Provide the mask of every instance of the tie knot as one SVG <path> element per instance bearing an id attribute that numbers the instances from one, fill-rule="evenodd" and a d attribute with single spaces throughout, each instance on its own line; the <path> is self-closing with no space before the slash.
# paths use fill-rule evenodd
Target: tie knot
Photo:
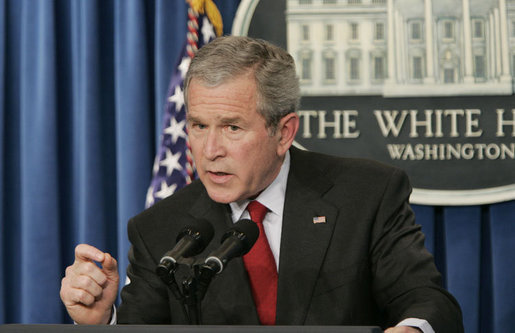
<path id="1" fill-rule="evenodd" d="M 248 204 L 247 209 L 250 215 L 252 221 L 256 223 L 262 223 L 265 216 L 268 210 L 266 207 L 257 201 L 252 201 Z"/>

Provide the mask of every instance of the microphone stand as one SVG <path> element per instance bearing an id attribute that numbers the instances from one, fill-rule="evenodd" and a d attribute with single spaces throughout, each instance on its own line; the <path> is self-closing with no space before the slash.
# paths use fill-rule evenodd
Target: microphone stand
<path id="1" fill-rule="evenodd" d="M 191 325 L 201 325 L 201 317 L 199 309 L 200 307 L 197 301 L 197 280 L 193 277 L 188 277 L 183 282 L 183 292 L 185 304 L 187 308 L 189 316 L 189 321 Z"/>
<path id="2" fill-rule="evenodd" d="M 216 274 L 216 268 L 210 263 L 205 263 L 200 265 L 196 265 L 195 270 L 195 276 L 198 282 L 197 289 L 197 298 L 200 304 L 203 299 L 206 293 L 210 283 Z"/>
<path id="3" fill-rule="evenodd" d="M 207 263 L 191 265 L 191 262 L 179 261 L 176 264 L 185 264 L 193 269 L 193 274 L 182 281 L 182 292 L 178 285 L 175 278 L 175 268 L 169 267 L 167 272 L 165 274 L 164 270 L 156 271 L 161 279 L 167 286 L 178 301 L 181 302 L 183 313 L 190 325 L 202 325 L 201 303 L 206 293 L 210 283 L 216 274 L 216 268 L 211 264 Z"/>
<path id="4" fill-rule="evenodd" d="M 161 279 L 167 286 L 170 290 L 176 299 L 181 303 L 181 307 L 184 315 L 187 320 L 191 325 L 191 320 L 189 314 L 187 310 L 185 298 L 178 285 L 176 281 L 174 273 L 175 273 L 175 268 L 169 267 L 169 271 L 165 274 L 163 270 L 155 270 Z"/>

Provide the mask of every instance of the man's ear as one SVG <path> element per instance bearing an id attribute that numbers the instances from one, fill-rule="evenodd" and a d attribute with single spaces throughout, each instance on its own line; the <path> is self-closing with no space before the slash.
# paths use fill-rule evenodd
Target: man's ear
<path id="1" fill-rule="evenodd" d="M 295 113 L 289 113 L 282 118 L 279 123 L 277 129 L 279 137 L 278 152 L 277 150 L 279 156 L 283 156 L 290 147 L 294 140 L 299 127 L 299 116 Z"/>

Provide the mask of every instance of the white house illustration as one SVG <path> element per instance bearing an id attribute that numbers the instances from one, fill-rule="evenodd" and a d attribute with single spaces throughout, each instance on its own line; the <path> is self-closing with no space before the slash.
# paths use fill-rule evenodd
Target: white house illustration
<path id="1" fill-rule="evenodd" d="M 286 20 L 288 50 L 296 60 L 303 95 L 352 95 L 415 96 L 483 95 L 511 95 L 513 91 L 512 79 L 515 69 L 515 0 L 287 0 Z"/>

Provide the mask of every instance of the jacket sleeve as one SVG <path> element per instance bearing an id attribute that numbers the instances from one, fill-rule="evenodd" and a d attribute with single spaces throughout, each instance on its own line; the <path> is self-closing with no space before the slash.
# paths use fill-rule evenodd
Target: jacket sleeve
<path id="1" fill-rule="evenodd" d="M 436 267 L 432 256 L 424 246 L 424 236 L 419 225 L 415 225 L 415 216 L 409 205 L 409 197 L 411 190 L 408 179 L 404 172 L 395 169 L 391 175 L 385 190 L 378 210 L 373 228 L 370 253 L 372 261 L 373 287 L 377 303 L 383 311 L 387 326 L 394 326 L 405 318 L 418 318 L 427 320 L 435 332 L 463 332 L 462 316 L 460 308 L 456 300 L 442 287 L 441 276 Z"/>
<path id="2" fill-rule="evenodd" d="M 136 220 L 130 220 L 128 226 L 128 235 L 132 245 L 129 251 L 129 265 L 127 269 L 127 276 L 130 281 L 122 290 L 121 295 L 122 302 L 117 313 L 119 324 L 165 324 L 171 322 L 168 289 L 155 273 L 155 268 L 157 264 L 150 254 L 137 228 Z"/>

